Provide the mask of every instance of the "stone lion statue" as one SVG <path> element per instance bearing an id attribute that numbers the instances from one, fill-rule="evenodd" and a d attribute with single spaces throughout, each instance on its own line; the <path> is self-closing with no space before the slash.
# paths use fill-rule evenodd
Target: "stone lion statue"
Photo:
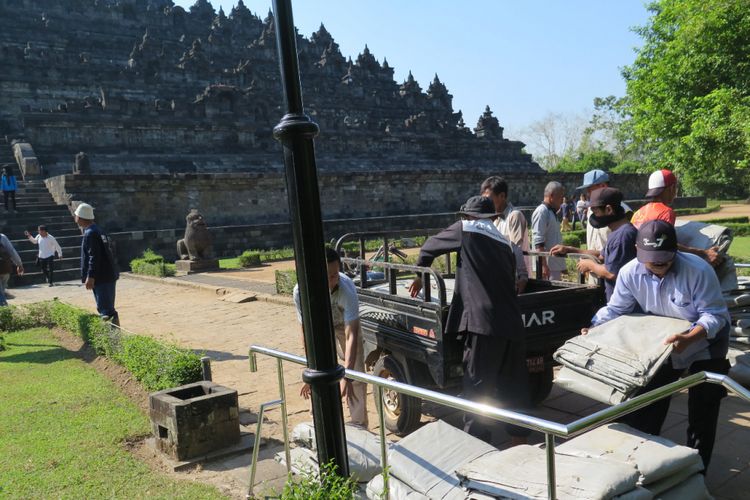
<path id="1" fill-rule="evenodd" d="M 210 259 L 212 255 L 212 238 L 205 221 L 200 213 L 197 209 L 191 209 L 186 218 L 187 223 L 184 238 L 177 241 L 177 252 L 180 259 L 193 261 L 206 260 Z"/>

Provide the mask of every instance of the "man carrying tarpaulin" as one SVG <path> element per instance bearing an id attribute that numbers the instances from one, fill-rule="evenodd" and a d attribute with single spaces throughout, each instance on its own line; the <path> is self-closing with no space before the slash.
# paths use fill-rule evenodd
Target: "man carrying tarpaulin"
<path id="1" fill-rule="evenodd" d="M 618 275 L 613 294 L 608 304 L 597 312 L 592 321 L 592 326 L 598 326 L 620 316 L 634 312 L 638 306 L 646 314 L 684 319 L 693 323 L 688 331 L 666 337 L 664 343 L 673 345 L 673 354 L 640 393 L 646 392 L 678 380 L 686 371 L 691 374 L 706 371 L 727 375 L 730 366 L 727 358 L 730 318 L 716 275 L 710 265 L 698 256 L 677 251 L 677 240 L 674 226 L 662 220 L 654 220 L 643 223 L 636 236 L 637 258 L 622 267 Z M 721 386 L 705 383 L 689 388 L 687 444 L 698 450 L 706 469 L 709 464 L 714 442 L 721 399 L 726 396 L 726 390 Z M 625 417 L 624 421 L 639 430 L 655 435 L 659 434 L 669 408 L 670 398 L 665 398 Z"/>

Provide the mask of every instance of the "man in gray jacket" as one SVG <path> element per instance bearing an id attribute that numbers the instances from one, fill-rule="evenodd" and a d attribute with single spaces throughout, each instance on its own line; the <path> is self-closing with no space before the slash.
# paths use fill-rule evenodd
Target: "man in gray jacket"
<path id="1" fill-rule="evenodd" d="M 15 265 L 18 274 L 22 275 L 24 271 L 21 259 L 8 238 L 0 232 L 0 305 L 7 305 L 6 298 L 13 298 L 6 292 L 10 276 Z"/>

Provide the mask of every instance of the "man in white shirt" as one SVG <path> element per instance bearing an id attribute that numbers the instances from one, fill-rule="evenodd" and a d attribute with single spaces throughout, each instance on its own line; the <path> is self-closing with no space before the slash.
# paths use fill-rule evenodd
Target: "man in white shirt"
<path id="1" fill-rule="evenodd" d="M 562 203 L 564 188 L 559 182 L 553 181 L 547 184 L 544 191 L 544 201 L 535 210 L 532 215 L 532 239 L 535 250 L 543 252 L 549 250 L 555 246 L 562 243 L 562 237 L 560 229 L 560 224 L 557 219 L 556 213 Z M 566 263 L 563 257 L 541 257 L 542 277 L 549 280 L 560 280 L 562 272 L 566 269 Z"/>
<path id="2" fill-rule="evenodd" d="M 31 243 L 38 245 L 38 252 L 37 263 L 50 287 L 53 286 L 54 259 L 57 253 L 58 258 L 62 258 L 62 250 L 59 244 L 54 237 L 47 232 L 47 227 L 41 224 L 38 228 L 38 235 L 34 237 L 27 231 L 23 232 Z"/>
<path id="3" fill-rule="evenodd" d="M 328 284 L 331 300 L 332 316 L 335 332 L 337 353 L 345 368 L 364 372 L 364 346 L 361 332 L 359 314 L 359 307 L 356 287 L 351 279 L 340 271 L 341 261 L 337 251 L 327 247 L 326 252 Z M 365 383 L 342 378 L 340 382 L 341 397 L 346 399 L 351 423 L 367 428 L 368 422 L 366 399 L 367 387 Z M 299 287 L 297 284 L 292 292 L 296 308 L 298 321 L 302 327 L 301 307 Z M 304 384 L 300 392 L 305 399 L 309 398 L 311 393 L 309 384 Z"/>

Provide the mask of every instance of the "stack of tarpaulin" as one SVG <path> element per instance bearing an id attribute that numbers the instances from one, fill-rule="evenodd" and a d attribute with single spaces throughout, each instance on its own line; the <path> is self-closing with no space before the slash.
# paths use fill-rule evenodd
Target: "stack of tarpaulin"
<path id="1" fill-rule="evenodd" d="M 548 498 L 546 452 L 542 447 L 523 445 L 501 451 L 439 420 L 423 427 L 389 448 L 388 457 L 388 498 L 415 500 L 437 499 L 442 500 L 536 499 Z M 645 500 L 656 498 L 685 500 L 709 498 L 701 473 L 702 464 L 695 450 L 640 433 L 622 424 L 613 424 L 572 439 L 557 448 L 555 456 L 556 482 L 556 499 L 616 499 Z M 366 493 L 369 499 L 385 499 L 383 475 L 377 475 L 367 484 Z"/>
<path id="2" fill-rule="evenodd" d="M 723 292 L 731 318 L 732 323 L 730 327 L 730 347 L 728 356 L 732 367 L 729 373 L 730 377 L 745 386 L 750 387 L 750 339 L 750 278 L 744 277 L 738 277 L 738 283 L 735 289 Z"/>
<path id="3" fill-rule="evenodd" d="M 563 366 L 554 381 L 558 386 L 607 404 L 617 404 L 627 399 L 649 382 L 671 353 L 672 346 L 663 342 L 671 334 L 683 332 L 690 328 L 690 322 L 681 319 L 639 314 L 622 316 L 590 329 L 587 335 L 580 335 L 569 340 L 554 353 L 553 358 Z"/>
<path id="4" fill-rule="evenodd" d="M 732 366 L 729 376 L 745 386 L 750 387 L 750 323 L 750 278 L 737 275 L 733 259 L 727 253 L 732 240 L 731 230 L 722 226 L 694 221 L 687 222 L 677 221 L 676 225 L 678 241 L 683 244 L 702 249 L 717 247 L 724 258 L 723 262 L 716 270 L 720 283 L 732 320 L 732 324 L 730 328 L 730 347 L 728 357 Z"/>

